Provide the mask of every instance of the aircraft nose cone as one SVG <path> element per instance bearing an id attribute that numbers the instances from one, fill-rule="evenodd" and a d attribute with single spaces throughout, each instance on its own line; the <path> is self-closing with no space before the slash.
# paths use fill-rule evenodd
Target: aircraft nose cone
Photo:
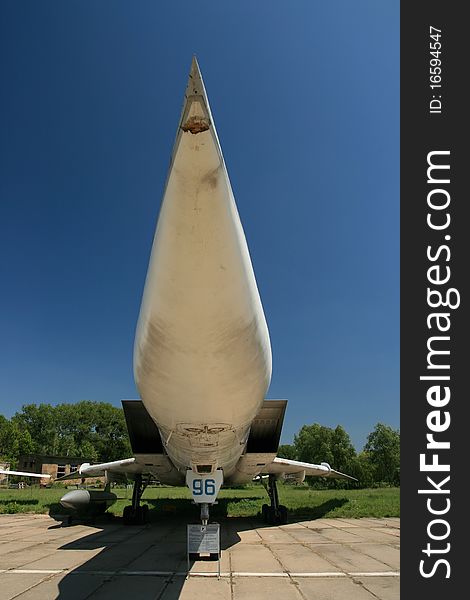
<path id="1" fill-rule="evenodd" d="M 90 493 L 86 490 L 74 490 L 67 493 L 60 499 L 60 503 L 63 507 L 75 510 L 79 510 L 86 507 L 90 501 Z"/>

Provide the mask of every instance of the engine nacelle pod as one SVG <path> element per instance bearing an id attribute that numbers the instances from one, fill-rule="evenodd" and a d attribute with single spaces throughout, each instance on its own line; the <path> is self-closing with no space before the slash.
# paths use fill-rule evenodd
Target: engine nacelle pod
<path id="1" fill-rule="evenodd" d="M 117 498 L 116 494 L 106 491 L 80 489 L 67 492 L 60 500 L 60 504 L 65 508 L 70 509 L 80 514 L 87 514 L 94 515 L 103 513 L 112 505 L 116 502 Z"/>

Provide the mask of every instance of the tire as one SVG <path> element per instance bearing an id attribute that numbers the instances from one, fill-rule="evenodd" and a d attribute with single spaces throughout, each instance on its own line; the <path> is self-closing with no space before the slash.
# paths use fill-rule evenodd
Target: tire
<path id="1" fill-rule="evenodd" d="M 132 506 L 130 505 L 126 505 L 123 512 L 123 516 L 124 524 L 127 525 L 131 525 L 133 520 L 132 517 Z"/>
<path id="2" fill-rule="evenodd" d="M 282 505 L 279 505 L 278 514 L 279 512 L 279 524 L 287 524 L 288 520 L 288 512 L 286 506 Z"/>
<path id="3" fill-rule="evenodd" d="M 143 504 L 141 508 L 141 522 L 142 524 L 146 524 L 149 523 L 149 508 L 147 504 Z"/>
<path id="4" fill-rule="evenodd" d="M 277 524 L 278 521 L 275 509 L 271 508 L 273 507 L 268 507 L 267 515 L 267 519 L 266 522 L 271 525 Z"/>
<path id="5" fill-rule="evenodd" d="M 270 508 L 267 504 L 263 504 L 262 506 L 262 510 L 261 512 L 263 521 L 266 523 L 268 523 L 269 516 L 269 512 Z"/>

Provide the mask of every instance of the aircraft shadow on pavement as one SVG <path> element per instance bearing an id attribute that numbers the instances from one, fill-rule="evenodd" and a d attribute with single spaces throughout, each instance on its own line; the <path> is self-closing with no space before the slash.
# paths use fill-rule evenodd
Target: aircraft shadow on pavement
<path id="1" fill-rule="evenodd" d="M 198 508 L 186 499 L 164 500 L 146 500 L 150 507 L 150 524 L 142 526 L 125 526 L 121 517 L 104 515 L 92 522 L 77 521 L 77 525 L 89 524 L 95 528 L 93 532 L 61 546 L 59 550 L 101 550 L 88 560 L 67 573 L 60 581 L 58 599 L 63 600 L 79 600 L 91 596 L 99 599 L 101 590 L 106 597 L 113 593 L 119 597 L 128 592 L 133 593 L 141 600 L 160 598 L 167 600 L 175 600 L 179 598 L 186 580 L 182 574 L 187 570 L 186 547 L 186 524 L 200 522 Z M 211 509 L 211 522 L 219 522 L 221 526 L 221 552 L 240 542 L 240 532 L 268 527 L 259 514 L 255 517 L 227 517 L 228 503 L 260 498 L 219 499 L 219 504 Z M 320 518 L 333 509 L 349 501 L 344 498 L 329 500 L 315 507 L 301 507 L 289 512 L 289 523 L 293 523 Z M 165 573 L 161 575 L 142 575 L 143 570 Z M 133 575 L 118 576 L 120 571 L 133 572 Z M 67 527 L 73 535 L 73 524 Z M 217 567 L 214 561 L 214 572 Z"/>

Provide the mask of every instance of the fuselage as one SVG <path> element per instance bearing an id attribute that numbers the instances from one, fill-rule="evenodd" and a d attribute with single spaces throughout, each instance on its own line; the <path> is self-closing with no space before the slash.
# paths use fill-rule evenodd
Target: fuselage
<path id="1" fill-rule="evenodd" d="M 245 238 L 197 63 L 193 62 L 182 115 L 176 139 L 151 254 L 136 334 L 134 353 L 134 371 L 137 387 L 147 410 L 159 428 L 166 451 L 174 464 L 181 471 L 191 468 L 198 470 L 223 468 L 225 478 L 229 477 L 244 450 L 250 426 L 264 399 L 271 378 L 271 351 L 268 331 Z"/>

